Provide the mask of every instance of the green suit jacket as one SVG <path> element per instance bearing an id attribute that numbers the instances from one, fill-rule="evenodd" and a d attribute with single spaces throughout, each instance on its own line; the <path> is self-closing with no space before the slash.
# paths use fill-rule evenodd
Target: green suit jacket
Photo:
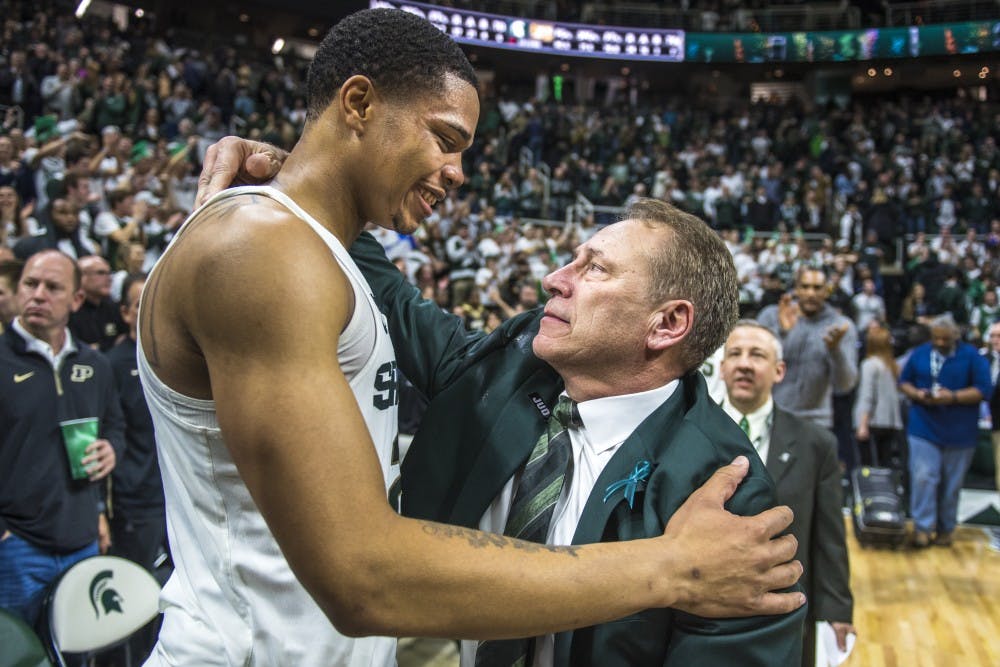
<path id="1" fill-rule="evenodd" d="M 558 374 L 531 352 L 541 313 L 537 310 L 510 319 L 490 335 L 466 332 L 460 319 L 442 312 L 436 304 L 421 299 L 417 290 L 389 263 L 375 240 L 366 234 L 350 249 L 387 317 L 400 368 L 409 380 L 431 400 L 402 465 L 402 508 L 405 515 L 476 528 L 485 511 L 530 453 L 563 386 Z M 749 516 L 775 505 L 773 483 L 743 433 L 707 395 L 704 380 L 696 372 L 683 377 L 677 391 L 628 438 L 601 473 L 577 527 L 573 544 L 628 540 L 659 536 L 676 508 L 718 468 L 742 453 L 751 459 L 751 471 L 727 506 L 733 512 Z M 804 608 L 788 615 L 739 619 L 705 619 L 671 609 L 650 609 L 619 620 L 556 635 L 554 661 L 556 667 L 666 665 L 680 667 L 726 665 L 773 667 L 799 665 Z M 604 501 L 606 487 L 629 476 L 640 461 L 649 461 L 653 470 L 629 507 L 621 490 Z"/>

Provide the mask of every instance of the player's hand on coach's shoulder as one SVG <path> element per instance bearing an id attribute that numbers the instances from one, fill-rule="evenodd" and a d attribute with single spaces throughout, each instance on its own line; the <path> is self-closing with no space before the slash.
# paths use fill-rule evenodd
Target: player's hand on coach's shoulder
<path id="1" fill-rule="evenodd" d="M 671 606 L 693 614 L 708 617 L 728 617 L 788 613 L 805 604 L 805 596 L 799 592 L 776 593 L 795 584 L 802 572 L 801 563 L 793 561 L 798 541 L 790 534 L 778 536 L 790 526 L 793 516 L 791 509 L 785 506 L 776 507 L 751 517 L 734 515 L 724 509 L 724 504 L 733 494 L 747 473 L 749 465 L 745 457 L 738 457 L 734 463 L 720 469 L 700 488 L 693 493 L 670 519 L 663 535 L 670 540 L 670 554 L 676 566 L 676 600 Z"/>
<path id="2" fill-rule="evenodd" d="M 232 136 L 227 136 L 207 148 L 199 180 L 195 203 L 198 207 L 215 194 L 233 185 L 252 185 L 265 183 L 274 177 L 287 157 L 287 152 L 273 145 Z"/>

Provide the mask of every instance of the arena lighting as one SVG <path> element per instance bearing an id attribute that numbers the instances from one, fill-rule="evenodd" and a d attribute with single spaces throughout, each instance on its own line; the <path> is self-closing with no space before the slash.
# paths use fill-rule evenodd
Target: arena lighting
<path id="1" fill-rule="evenodd" d="M 986 79 L 988 75 L 988 73 L 984 71 L 980 71 L 978 75 L 980 79 Z"/>
<path id="2" fill-rule="evenodd" d="M 134 13 L 137 19 L 138 18 L 142 18 L 144 15 L 144 10 L 141 8 L 137 8 Z"/>
<path id="3" fill-rule="evenodd" d="M 85 14 L 91 3 L 91 0 L 81 0 L 76 9 L 75 14 L 76 18 L 81 19 Z"/>
<path id="4" fill-rule="evenodd" d="M 893 69 L 886 67 L 883 72 L 885 76 L 892 76 L 893 73 Z"/>
<path id="5" fill-rule="evenodd" d="M 275 39 L 275 40 L 271 48 L 272 54 L 276 55 L 279 54 L 284 47 L 285 46 L 285 42 L 284 38 L 279 37 Z"/>
<path id="6" fill-rule="evenodd" d="M 953 76 L 956 78 L 960 78 L 962 74 L 960 70 L 957 69 L 953 71 Z"/>
<path id="7" fill-rule="evenodd" d="M 877 75 L 877 71 L 873 68 L 869 68 L 867 71 L 868 76 L 870 77 L 874 77 Z"/>

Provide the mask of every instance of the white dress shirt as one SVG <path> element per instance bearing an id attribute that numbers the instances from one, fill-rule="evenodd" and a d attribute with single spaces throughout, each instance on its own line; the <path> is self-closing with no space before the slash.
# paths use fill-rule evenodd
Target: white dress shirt
<path id="1" fill-rule="evenodd" d="M 564 487 L 554 509 L 546 543 L 552 545 L 570 545 L 586 504 L 603 469 L 628 437 L 651 413 L 668 400 L 679 384 L 675 380 L 661 387 L 643 392 L 584 401 L 577 404 L 583 427 L 569 429 L 573 460 L 572 479 Z M 480 520 L 479 528 L 485 532 L 503 533 L 520 474 L 520 470 L 507 483 Z M 553 664 L 554 634 L 538 638 L 535 645 L 533 667 L 549 667 Z M 474 667 L 477 641 L 462 641 L 461 667 Z"/>
<path id="2" fill-rule="evenodd" d="M 770 441 L 772 417 L 774 406 L 773 400 L 770 396 L 763 405 L 752 413 L 745 415 L 731 404 L 727 395 L 722 403 L 723 410 L 738 424 L 743 416 L 747 418 L 749 425 L 749 432 L 748 437 L 753 445 L 761 460 L 766 464 Z"/>
<path id="3" fill-rule="evenodd" d="M 78 350 L 68 329 L 65 330 L 65 340 L 61 350 L 56 351 L 45 341 L 36 337 L 25 328 L 18 317 L 12 321 L 12 328 L 26 341 L 26 349 L 40 355 L 48 361 L 56 373 L 60 372 L 62 364 L 68 355 Z"/>

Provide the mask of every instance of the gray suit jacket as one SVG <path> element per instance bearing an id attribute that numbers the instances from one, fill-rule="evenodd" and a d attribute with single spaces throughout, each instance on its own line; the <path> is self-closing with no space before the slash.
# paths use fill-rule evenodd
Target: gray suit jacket
<path id="1" fill-rule="evenodd" d="M 837 441 L 830 432 L 775 406 L 766 468 L 774 479 L 778 502 L 790 506 L 795 515 L 791 530 L 798 541 L 797 559 L 802 562 L 804 570 L 801 582 L 808 598 L 809 618 L 813 620 L 852 622 L 853 600 L 849 585 L 849 570 L 842 505 L 841 473 L 837 455 Z"/>

